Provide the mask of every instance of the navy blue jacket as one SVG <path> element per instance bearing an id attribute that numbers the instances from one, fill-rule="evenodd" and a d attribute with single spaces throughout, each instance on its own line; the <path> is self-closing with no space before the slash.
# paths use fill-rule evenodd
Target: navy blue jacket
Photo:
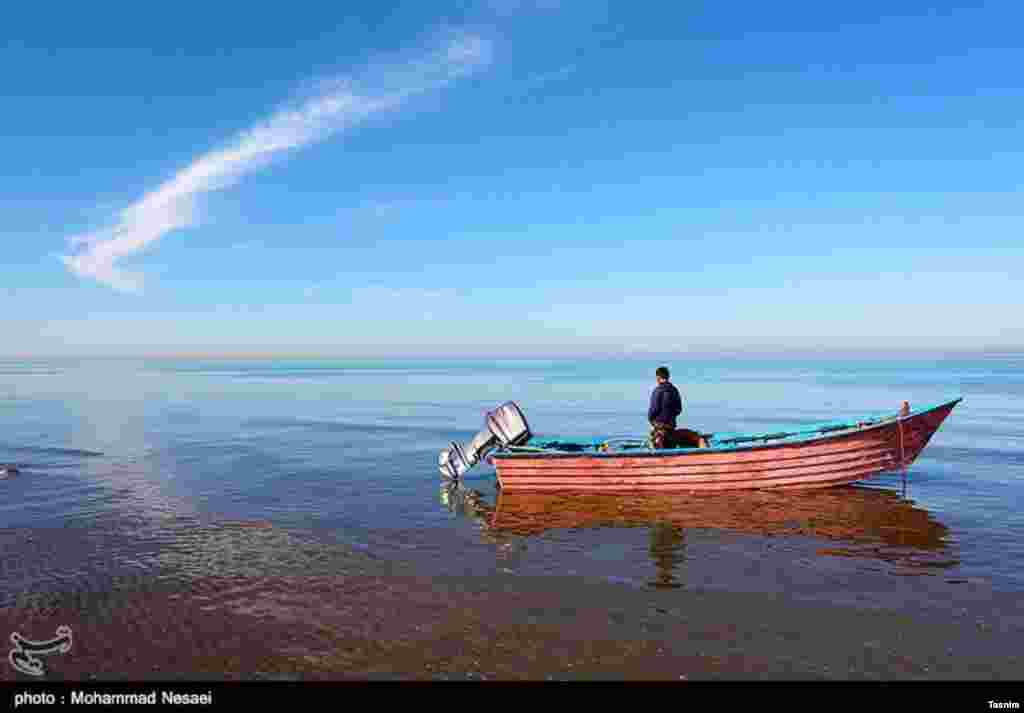
<path id="1" fill-rule="evenodd" d="M 648 420 L 669 424 L 674 428 L 676 427 L 676 418 L 682 413 L 682 401 L 679 392 L 675 386 L 669 382 L 664 382 L 656 386 L 652 393 L 648 413 Z"/>

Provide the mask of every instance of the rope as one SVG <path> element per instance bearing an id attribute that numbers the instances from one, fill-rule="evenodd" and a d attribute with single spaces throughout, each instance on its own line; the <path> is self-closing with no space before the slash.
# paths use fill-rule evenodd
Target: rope
<path id="1" fill-rule="evenodd" d="M 905 459 L 904 442 L 902 426 L 903 418 L 898 416 L 897 420 L 900 455 L 900 466 L 905 469 Z"/>

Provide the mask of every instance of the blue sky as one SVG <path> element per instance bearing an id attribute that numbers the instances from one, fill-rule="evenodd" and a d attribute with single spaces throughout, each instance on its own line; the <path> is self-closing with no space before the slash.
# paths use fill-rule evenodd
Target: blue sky
<path id="1" fill-rule="evenodd" d="M 58 18 L 40 5 L 8 9 L 0 51 L 5 77 L 0 154 L 0 232 L 5 254 L 0 300 L 5 354 L 317 353 L 358 356 L 627 354 L 727 350 L 913 350 L 1012 349 L 1024 344 L 1022 283 L 1024 56 L 1019 37 L 1024 11 L 1016 4 L 857 3 L 853 4 L 676 3 L 480 0 L 457 3 L 337 3 L 254 12 L 250 7 L 182 2 L 162 15 L 113 4 L 68 8 Z"/>

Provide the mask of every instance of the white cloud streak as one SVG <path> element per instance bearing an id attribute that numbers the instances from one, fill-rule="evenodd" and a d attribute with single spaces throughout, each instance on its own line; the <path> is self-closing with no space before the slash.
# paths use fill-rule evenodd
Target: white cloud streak
<path id="1" fill-rule="evenodd" d="M 119 267 L 117 261 L 146 249 L 168 233 L 195 225 L 198 198 L 204 194 L 226 189 L 288 151 L 306 147 L 382 113 L 395 110 L 416 95 L 438 90 L 486 65 L 490 60 L 490 44 L 476 35 L 459 35 L 443 43 L 439 48 L 411 61 L 370 67 L 362 81 L 346 78 L 320 82 L 317 94 L 294 107 L 280 110 L 264 121 L 237 136 L 227 147 L 204 154 L 163 184 L 120 212 L 113 226 L 68 238 L 71 255 L 60 256 L 67 268 L 80 277 L 92 279 L 122 292 L 137 292 L 142 289 L 142 276 Z"/>

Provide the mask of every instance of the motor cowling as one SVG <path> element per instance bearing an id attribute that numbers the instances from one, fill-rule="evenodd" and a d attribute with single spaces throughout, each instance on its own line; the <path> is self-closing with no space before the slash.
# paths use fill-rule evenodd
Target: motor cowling
<path id="1" fill-rule="evenodd" d="M 524 414 L 514 402 L 508 401 L 497 409 L 487 414 L 486 423 L 489 432 L 495 436 L 502 446 L 513 446 L 525 444 L 532 436 Z"/>

